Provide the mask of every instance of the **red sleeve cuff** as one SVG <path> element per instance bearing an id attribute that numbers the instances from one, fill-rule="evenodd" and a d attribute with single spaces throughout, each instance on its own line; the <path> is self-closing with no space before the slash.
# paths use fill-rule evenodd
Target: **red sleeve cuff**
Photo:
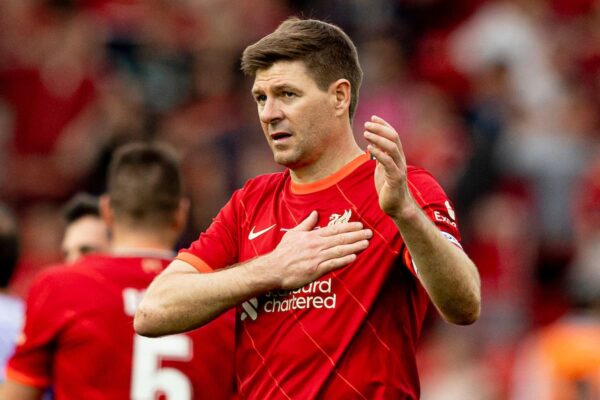
<path id="1" fill-rule="evenodd" d="M 21 384 L 41 389 L 44 389 L 50 386 L 50 382 L 48 378 L 34 377 L 16 370 L 9 365 L 6 369 L 6 378 Z"/>

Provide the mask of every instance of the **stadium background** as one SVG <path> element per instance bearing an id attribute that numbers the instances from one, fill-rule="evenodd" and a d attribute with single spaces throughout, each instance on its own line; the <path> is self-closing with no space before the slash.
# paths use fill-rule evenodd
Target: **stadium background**
<path id="1" fill-rule="evenodd" d="M 455 202 L 465 248 L 480 267 L 484 304 L 481 319 L 472 328 L 449 327 L 431 313 L 420 351 L 423 399 L 504 399 L 512 392 L 516 360 L 527 336 L 574 311 L 574 301 L 600 292 L 600 6 L 595 0 L 289 0 L 1 0 L 0 13 L 0 198 L 18 212 L 23 250 L 12 290 L 23 297 L 34 274 L 60 259 L 61 208 L 69 197 L 80 190 L 101 194 L 110 150 L 133 138 L 161 139 L 171 143 L 181 152 L 186 190 L 192 201 L 192 218 L 180 245 L 185 245 L 206 227 L 234 189 L 256 174 L 277 170 L 260 130 L 248 82 L 238 69 L 242 49 L 273 29 L 290 14 L 322 18 L 344 27 L 357 44 L 365 76 L 354 126 L 360 143 L 362 122 L 375 113 L 390 121 L 401 135 L 409 163 L 430 169 Z"/>

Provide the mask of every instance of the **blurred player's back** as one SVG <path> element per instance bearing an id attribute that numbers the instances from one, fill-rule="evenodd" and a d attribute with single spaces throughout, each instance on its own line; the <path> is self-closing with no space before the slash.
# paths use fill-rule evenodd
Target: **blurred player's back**
<path id="1" fill-rule="evenodd" d="M 203 328 L 188 333 L 153 339 L 143 338 L 133 333 L 133 314 L 144 290 L 155 276 L 166 267 L 171 258 L 151 254 L 141 255 L 130 254 L 121 256 L 91 255 L 72 265 L 54 268 L 43 274 L 32 289 L 30 305 L 35 308 L 31 311 L 37 318 L 34 324 L 28 324 L 20 355 L 11 361 L 9 375 L 25 371 L 35 387 L 46 387 L 52 383 L 56 399 L 154 399 L 161 392 L 169 399 L 191 399 L 195 398 L 218 399 L 229 398 L 233 392 L 233 361 L 226 356 L 233 353 L 233 317 L 226 316 Z M 35 351 L 39 346 L 55 346 L 54 341 L 47 339 L 59 337 L 61 350 L 51 359 L 47 357 L 48 352 Z"/>
<path id="2" fill-rule="evenodd" d="M 188 202 L 181 196 L 182 188 L 177 159 L 168 149 L 143 142 L 125 146 L 116 152 L 110 165 L 107 196 L 101 197 L 100 206 L 103 218 L 112 230 L 111 255 L 91 254 L 71 264 L 47 269 L 33 283 L 27 300 L 26 321 L 21 341 L 8 365 L 8 380 L 3 395 L 6 400 L 38 400 L 46 388 L 52 387 L 56 400 L 66 399 L 105 400 L 119 399 L 152 400 L 229 399 L 234 396 L 233 314 L 226 314 L 206 326 L 192 332 L 151 339 L 135 335 L 133 327 L 133 316 L 147 286 L 167 265 L 174 256 L 173 247 L 187 219 Z"/>

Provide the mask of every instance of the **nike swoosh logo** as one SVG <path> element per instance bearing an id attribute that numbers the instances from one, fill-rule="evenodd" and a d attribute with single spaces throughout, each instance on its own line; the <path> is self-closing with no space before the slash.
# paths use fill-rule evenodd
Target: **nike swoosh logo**
<path id="1" fill-rule="evenodd" d="M 273 225 L 260 231 L 254 232 L 255 226 L 253 227 L 249 233 L 248 238 L 249 240 L 253 240 L 258 237 L 267 232 L 276 226 L 276 224 L 273 224 Z"/>

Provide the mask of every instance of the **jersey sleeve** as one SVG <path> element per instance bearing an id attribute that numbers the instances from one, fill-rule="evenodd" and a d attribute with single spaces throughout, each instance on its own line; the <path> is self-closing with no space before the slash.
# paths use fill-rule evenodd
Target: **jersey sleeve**
<path id="1" fill-rule="evenodd" d="M 7 364 L 6 371 L 7 378 L 19 383 L 41 389 L 48 387 L 51 383 L 53 359 L 55 352 L 59 345 L 59 334 L 66 321 L 68 313 L 61 314 L 57 305 L 57 300 L 60 295 L 60 283 L 51 276 L 44 273 L 33 282 L 26 301 L 26 309 L 24 326 L 13 355 Z"/>
<path id="2" fill-rule="evenodd" d="M 413 197 L 428 218 L 436 225 L 440 232 L 440 234 L 453 244 L 462 249 L 460 241 L 461 240 L 455 213 L 453 206 L 443 189 L 431 174 L 425 170 L 409 167 L 408 176 L 408 182 L 409 188 Z M 413 274 L 417 275 L 417 271 L 408 250 L 406 246 L 403 246 L 402 253 L 402 258 L 406 266 Z"/>
<path id="3" fill-rule="evenodd" d="M 180 251 L 176 258 L 194 266 L 200 272 L 208 272 L 229 266 L 237 262 L 239 252 L 238 245 L 239 227 L 241 223 L 240 212 L 240 199 L 243 194 L 243 189 L 235 192 L 227 204 L 222 208 L 206 231 L 200 234 L 199 238 L 195 241 L 187 248 Z"/>

